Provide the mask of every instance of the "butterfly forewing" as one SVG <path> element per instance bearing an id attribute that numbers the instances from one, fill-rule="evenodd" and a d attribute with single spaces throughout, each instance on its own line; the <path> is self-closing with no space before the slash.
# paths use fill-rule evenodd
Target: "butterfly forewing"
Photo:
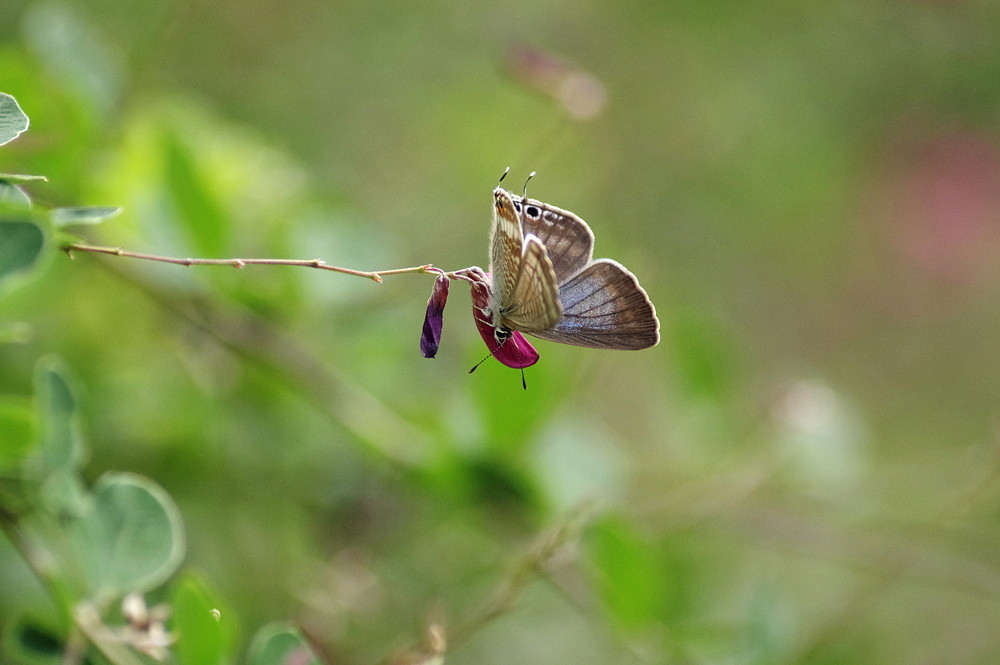
<path id="1" fill-rule="evenodd" d="M 498 188 L 494 193 L 495 197 L 493 220 L 490 239 L 490 262 L 489 269 L 493 285 L 492 299 L 497 309 L 508 309 L 513 301 L 514 288 L 519 276 L 524 242 L 519 215 L 515 212 L 512 199 L 504 190 Z"/>
<path id="2" fill-rule="evenodd" d="M 599 259 L 561 285 L 559 295 L 563 308 L 562 318 L 549 330 L 530 332 L 537 337 L 562 343 L 593 348 L 636 350 L 653 346 L 659 342 L 659 326 L 654 307 L 634 276 L 620 264 L 609 259 Z"/>
<path id="3" fill-rule="evenodd" d="M 524 251 L 521 258 L 519 274 L 514 288 L 511 306 L 500 310 L 501 323 L 509 329 L 530 332 L 542 331 L 553 327 L 559 320 L 563 311 L 560 299 L 560 291 L 555 273 L 545 247 L 538 238 L 529 234 L 524 241 Z"/>
<path id="4" fill-rule="evenodd" d="M 521 209 L 521 219 L 524 233 L 537 236 L 547 251 L 560 284 L 587 266 L 591 262 L 594 243 L 594 236 L 588 225 L 580 218 L 572 213 L 532 199 L 521 199 L 516 201 Z"/>

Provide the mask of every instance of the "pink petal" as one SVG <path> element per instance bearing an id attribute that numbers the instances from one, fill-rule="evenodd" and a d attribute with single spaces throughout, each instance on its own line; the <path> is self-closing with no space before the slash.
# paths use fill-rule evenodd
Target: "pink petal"
<path id="1" fill-rule="evenodd" d="M 490 287 L 487 279 L 475 279 L 470 281 L 472 300 L 473 316 L 478 329 L 491 354 L 500 362 L 506 366 L 513 368 L 522 369 L 535 364 L 539 358 L 539 354 L 520 332 L 513 331 L 503 343 L 499 343 L 495 336 L 496 329 L 491 317 L 487 312 L 490 299 Z M 479 273 L 485 275 L 488 279 L 488 273 Z"/>

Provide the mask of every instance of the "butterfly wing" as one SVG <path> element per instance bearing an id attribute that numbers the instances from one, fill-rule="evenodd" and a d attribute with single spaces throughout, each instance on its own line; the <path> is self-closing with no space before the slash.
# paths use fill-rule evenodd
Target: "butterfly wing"
<path id="1" fill-rule="evenodd" d="M 498 311 L 509 309 L 514 301 L 514 289 L 520 273 L 524 242 L 520 216 L 515 210 L 513 200 L 505 190 L 498 188 L 493 192 L 495 198 L 490 238 L 490 256 L 489 271 L 492 283 L 491 292 L 491 307 Z"/>
<path id="2" fill-rule="evenodd" d="M 659 340 L 659 324 L 653 305 L 633 274 L 620 264 L 610 259 L 598 259 L 560 285 L 559 296 L 563 310 L 562 317 L 550 329 L 526 331 L 537 337 L 561 343 L 592 348 L 636 350 L 655 346 Z"/>
<path id="3" fill-rule="evenodd" d="M 560 301 L 560 290 L 552 263 L 548 256 L 546 248 L 538 238 L 529 234 L 524 241 L 524 252 L 521 257 L 520 268 L 513 290 L 513 295 L 510 305 L 499 310 L 501 324 L 508 329 L 529 332 L 542 331 L 553 327 L 560 319 L 564 310 Z"/>
<path id="4" fill-rule="evenodd" d="M 545 247 L 560 285 L 585 268 L 592 260 L 594 236 L 587 223 L 575 214 L 533 199 L 520 199 L 511 197 L 519 211 L 524 233 L 536 235 Z"/>

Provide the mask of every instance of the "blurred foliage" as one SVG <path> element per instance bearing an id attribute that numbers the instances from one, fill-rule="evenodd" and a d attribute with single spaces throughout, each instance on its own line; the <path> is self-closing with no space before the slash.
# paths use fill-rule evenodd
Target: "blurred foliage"
<path id="1" fill-rule="evenodd" d="M 132 586 L 174 610 L 166 627 L 204 647 L 173 646 L 178 663 L 255 661 L 287 655 L 333 663 L 432 662 L 443 653 L 447 663 L 715 663 L 994 662 L 1000 657 L 997 462 L 1000 295 L 1000 5 L 982 0 L 807 5 L 785 2 L 578 3 L 194 2 L 9 1 L 0 4 L 0 85 L 32 119 L 29 130 L 0 147 L 0 173 L 45 175 L 48 181 L 0 174 L 0 498 L 5 506 L 46 506 L 37 520 L 96 503 L 114 516 L 134 490 L 162 508 L 163 529 L 185 528 L 184 573 L 161 587 L 180 561 L 140 533 L 120 550 L 87 549 L 105 562 L 150 547 L 163 564 L 149 577 L 123 561 L 109 573 L 57 570 L 76 591 Z M 597 255 L 618 258 L 641 278 L 664 324 L 661 346 L 638 353 L 601 352 L 542 343 L 523 392 L 517 372 L 488 361 L 471 377 L 465 372 L 485 354 L 459 285 L 454 285 L 437 358 L 421 358 L 417 341 L 431 279 L 406 274 L 374 282 L 325 272 L 274 266 L 184 267 L 57 251 L 69 234 L 97 244 L 172 256 L 313 258 L 366 271 L 432 263 L 448 270 L 484 262 L 491 189 L 508 164 L 516 175 L 535 170 L 530 195 L 581 214 L 597 234 Z M 0 542 L 0 620 L 9 659 L 62 658 L 68 623 L 8 532 Z M 74 454 L 41 495 L 16 483 L 36 447 L 51 438 L 89 450 Z M 57 519 L 43 543 L 71 537 Z M 207 623 L 204 608 L 219 609 L 221 624 Z"/>

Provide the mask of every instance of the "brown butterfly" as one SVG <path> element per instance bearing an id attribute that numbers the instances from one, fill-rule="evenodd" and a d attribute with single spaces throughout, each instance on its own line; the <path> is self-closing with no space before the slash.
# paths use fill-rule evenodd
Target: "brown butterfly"
<path id="1" fill-rule="evenodd" d="M 494 210 L 490 241 L 490 300 L 486 312 L 493 322 L 496 341 L 501 344 L 514 330 L 552 341 L 593 348 L 638 350 L 656 345 L 659 340 L 659 324 L 654 307 L 635 276 L 619 263 L 610 259 L 593 259 L 594 235 L 586 222 L 573 213 L 524 196 L 519 197 L 499 187 L 494 190 Z"/>

